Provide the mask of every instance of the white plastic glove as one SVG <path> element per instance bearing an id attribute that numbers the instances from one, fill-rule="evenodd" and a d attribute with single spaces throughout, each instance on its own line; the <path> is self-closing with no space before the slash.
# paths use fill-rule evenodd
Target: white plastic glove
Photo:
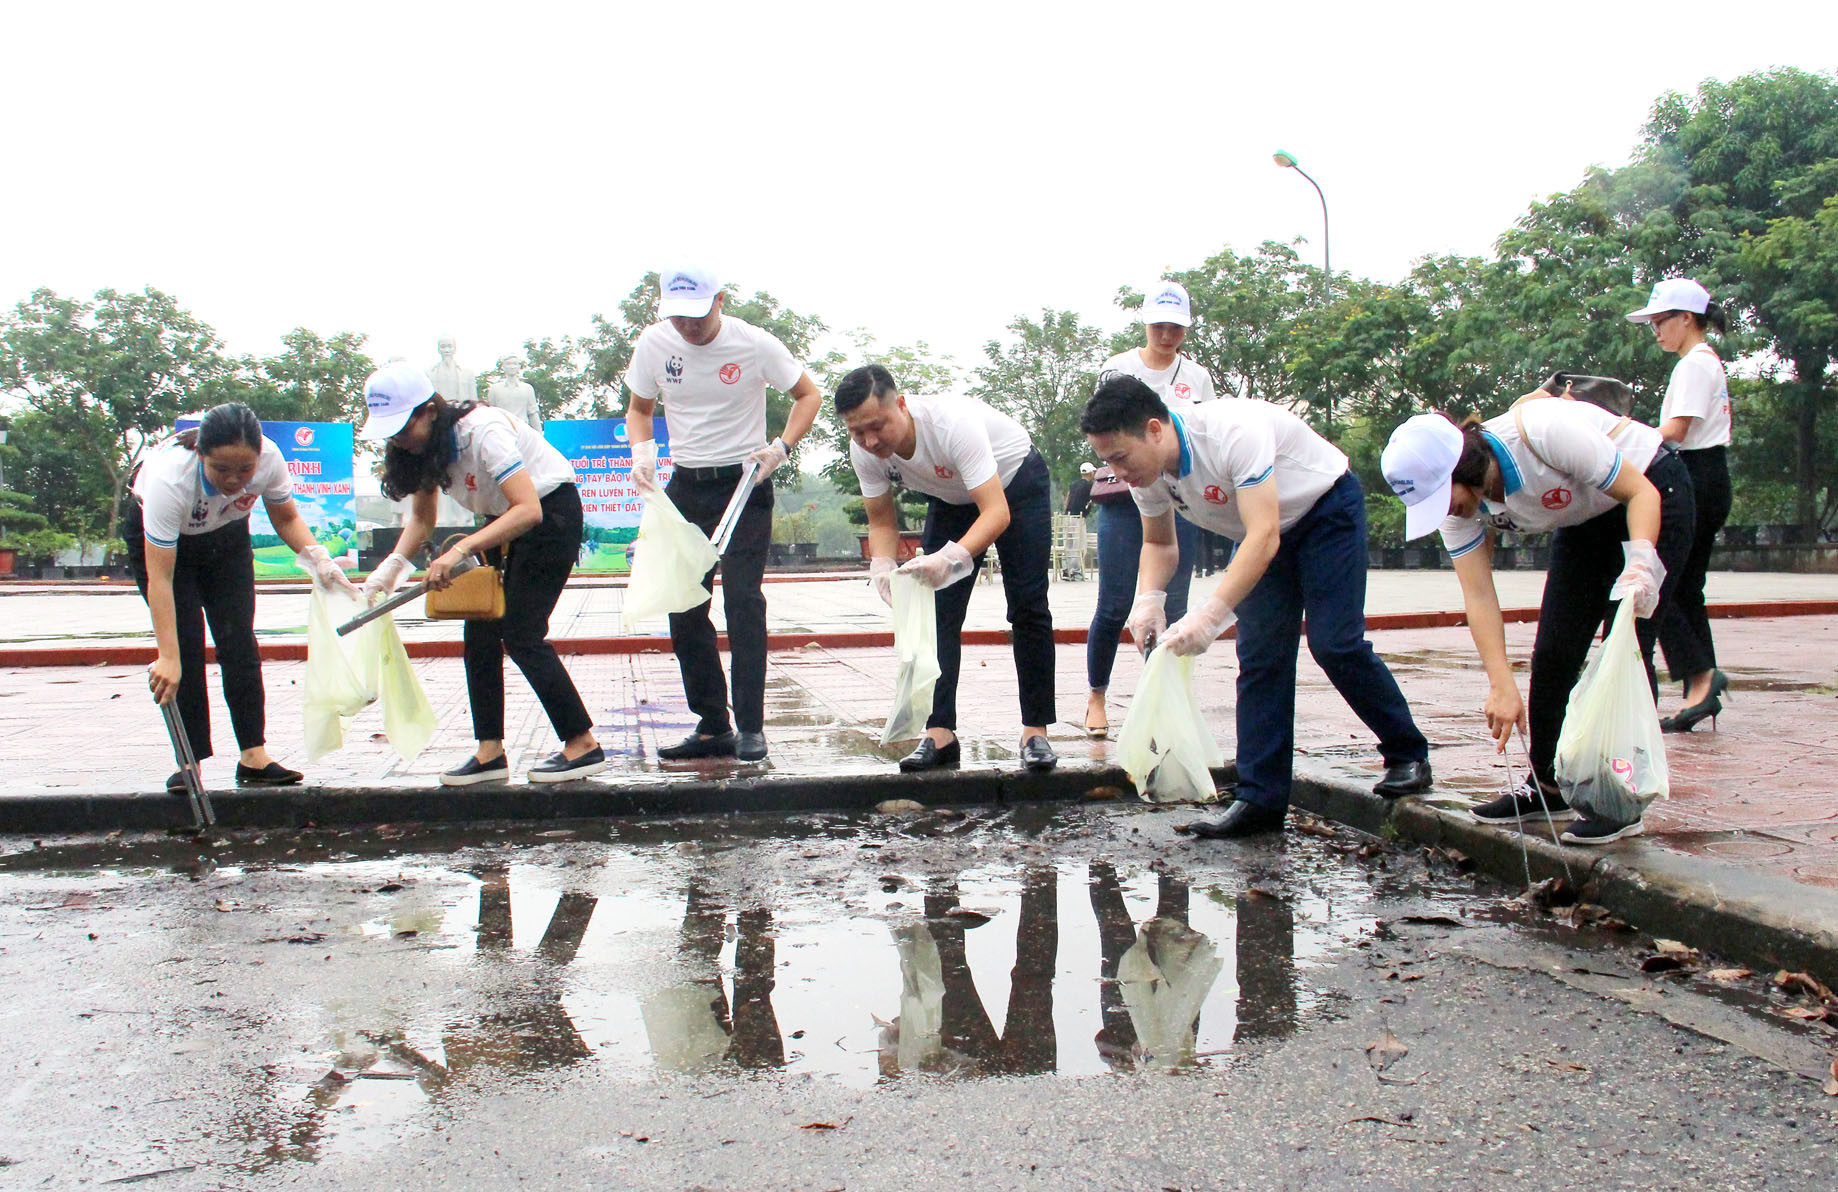
<path id="1" fill-rule="evenodd" d="M 748 461 L 758 463 L 759 469 L 754 478 L 755 486 L 763 481 L 788 460 L 789 450 L 782 437 L 763 447 L 755 450 L 748 455 Z"/>
<path id="2" fill-rule="evenodd" d="M 1630 540 L 1623 543 L 1625 566 L 1610 592 L 1613 601 L 1631 597 L 1636 617 L 1650 618 L 1657 608 L 1666 571 L 1653 544 L 1645 540 Z"/>
<path id="3" fill-rule="evenodd" d="M 655 439 L 631 442 L 632 464 L 632 479 L 641 495 L 652 495 L 658 491 L 657 462 L 657 449 Z"/>
<path id="4" fill-rule="evenodd" d="M 1138 593 L 1127 617 L 1126 626 L 1140 653 L 1146 654 L 1167 627 L 1165 607 L 1166 592 L 1161 590 Z"/>
<path id="5" fill-rule="evenodd" d="M 935 590 L 947 587 L 964 579 L 972 573 L 974 565 L 971 555 L 959 542 L 951 541 L 934 553 L 919 555 L 900 567 L 898 571 L 920 578 Z"/>
<path id="6" fill-rule="evenodd" d="M 897 565 L 893 557 L 876 555 L 870 558 L 869 579 L 880 598 L 891 607 L 891 577 L 897 569 Z"/>
<path id="7" fill-rule="evenodd" d="M 315 583 L 325 591 L 342 593 L 356 600 L 360 595 L 341 569 L 339 561 L 332 559 L 327 548 L 318 543 L 314 543 L 296 554 L 296 564 L 311 577 Z"/>
<path id="8" fill-rule="evenodd" d="M 364 603 L 371 606 L 392 594 L 401 579 L 413 570 L 413 562 L 399 553 L 392 553 L 374 569 L 362 586 L 361 592 Z"/>
<path id="9" fill-rule="evenodd" d="M 1232 608 L 1214 595 L 1210 597 L 1165 631 L 1161 638 L 1162 646 L 1177 656 L 1197 655 L 1205 651 L 1237 618 Z"/>

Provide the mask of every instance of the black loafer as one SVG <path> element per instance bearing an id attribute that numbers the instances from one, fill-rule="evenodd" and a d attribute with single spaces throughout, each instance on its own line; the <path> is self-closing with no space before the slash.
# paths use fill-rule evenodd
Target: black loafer
<path id="1" fill-rule="evenodd" d="M 1214 820 L 1195 821 L 1178 830 L 1197 838 L 1210 839 L 1227 839 L 1282 831 L 1286 817 L 1286 810 L 1269 808 L 1242 800 L 1238 800 L 1231 803 L 1220 817 Z"/>
<path id="2" fill-rule="evenodd" d="M 1037 734 L 1028 738 L 1022 745 L 1020 753 L 1021 760 L 1025 768 L 1032 771 L 1044 771 L 1053 769 L 1057 764 L 1058 758 L 1045 737 Z"/>
<path id="3" fill-rule="evenodd" d="M 692 733 L 676 745 L 660 747 L 656 753 L 661 760 L 689 760 L 705 758 L 732 757 L 736 755 L 736 736 L 731 730 L 714 736 L 708 736 Z"/>
<path id="4" fill-rule="evenodd" d="M 303 779 L 303 773 L 288 769 L 275 762 L 271 762 L 262 768 L 253 768 L 237 764 L 235 780 L 238 786 L 275 787 L 299 784 Z"/>
<path id="5" fill-rule="evenodd" d="M 184 797 L 188 796 L 188 792 L 185 779 L 184 771 L 176 771 L 166 779 L 165 788 L 167 793 L 177 796 Z"/>
<path id="6" fill-rule="evenodd" d="M 567 758 L 564 751 L 558 751 L 543 762 L 531 768 L 527 778 L 534 783 L 552 783 L 581 779 L 602 771 L 607 767 L 603 749 L 597 746 L 574 759 Z"/>
<path id="7" fill-rule="evenodd" d="M 742 761 L 755 761 L 764 760 L 768 754 L 768 746 L 763 732 L 741 732 L 737 734 L 735 756 Z"/>
<path id="8" fill-rule="evenodd" d="M 1432 771 L 1428 761 L 1416 762 L 1404 762 L 1388 765 L 1381 780 L 1372 788 L 1373 792 L 1387 798 L 1394 798 L 1428 791 L 1432 785 Z"/>
<path id="9" fill-rule="evenodd" d="M 505 782 L 509 779 L 508 757 L 502 754 L 490 761 L 481 763 L 475 755 L 469 755 L 463 763 L 440 774 L 440 784 L 448 786 L 462 786 L 488 782 Z"/>
<path id="10" fill-rule="evenodd" d="M 910 772 L 947 768 L 955 768 L 959 765 L 961 756 L 961 744 L 957 738 L 941 747 L 929 737 L 922 737 L 916 748 L 899 762 L 900 770 Z"/>

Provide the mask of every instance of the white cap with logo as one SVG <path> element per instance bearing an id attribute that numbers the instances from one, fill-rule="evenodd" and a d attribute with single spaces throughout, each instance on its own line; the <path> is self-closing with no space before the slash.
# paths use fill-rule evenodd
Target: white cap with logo
<path id="1" fill-rule="evenodd" d="M 1163 279 L 1151 286 L 1145 297 L 1141 311 L 1141 321 L 1145 324 L 1170 323 L 1189 328 L 1192 324 L 1191 304 L 1188 292 L 1178 283 Z"/>
<path id="2" fill-rule="evenodd" d="M 365 382 L 364 394 L 369 413 L 366 421 L 357 437 L 368 442 L 386 439 L 400 432 L 413 415 L 434 393 L 433 383 L 421 370 L 405 362 L 389 363 L 372 373 Z M 458 400 L 468 399 L 473 395 L 459 395 Z"/>
<path id="3" fill-rule="evenodd" d="M 1452 475 L 1462 453 L 1464 437 L 1462 431 L 1440 413 L 1425 413 L 1410 417 L 1393 432 L 1381 456 L 1381 471 L 1387 483 L 1406 505 L 1406 542 L 1435 530 L 1450 512 Z"/>
<path id="4" fill-rule="evenodd" d="M 1644 323 L 1651 322 L 1654 316 L 1673 311 L 1687 311 L 1700 314 L 1706 312 L 1712 296 L 1700 283 L 1688 278 L 1672 278 L 1660 281 L 1653 286 L 1647 304 L 1642 308 L 1625 315 L 1629 321 Z"/>
<path id="5" fill-rule="evenodd" d="M 1097 469 L 1095 465 L 1089 462 L 1082 462 L 1079 467 L 1080 474 L 1087 476 L 1094 475 Z"/>
<path id="6" fill-rule="evenodd" d="M 664 318 L 680 317 L 700 318 L 708 314 L 721 287 L 719 281 L 711 271 L 695 267 L 679 267 L 662 271 L 659 278 L 660 290 L 659 315 Z"/>

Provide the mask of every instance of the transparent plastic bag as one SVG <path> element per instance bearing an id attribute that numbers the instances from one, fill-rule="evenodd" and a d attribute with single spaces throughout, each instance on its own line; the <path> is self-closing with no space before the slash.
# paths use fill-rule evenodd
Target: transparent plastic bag
<path id="1" fill-rule="evenodd" d="M 915 575 L 897 572 L 891 578 L 895 647 L 899 662 L 894 704 L 884 726 L 881 744 L 921 737 L 932 709 L 935 684 L 941 673 L 938 662 L 935 593 L 929 584 Z"/>
<path id="2" fill-rule="evenodd" d="M 1192 691 L 1193 657 L 1179 657 L 1158 648 L 1150 653 L 1117 743 L 1117 760 L 1126 770 L 1142 798 L 1149 802 L 1213 801 L 1218 795 L 1209 769 L 1223 765 L 1223 753 L 1203 719 Z"/>
<path id="3" fill-rule="evenodd" d="M 646 496 L 637 539 L 640 546 L 633 561 L 623 603 L 623 625 L 631 633 L 643 619 L 688 611 L 709 600 L 711 595 L 702 583 L 703 577 L 718 563 L 718 555 L 706 535 L 679 512 L 667 496 L 660 493 Z"/>
<path id="4" fill-rule="evenodd" d="M 1648 803 L 1669 795 L 1669 777 L 1659 717 L 1640 652 L 1632 601 L 1622 601 L 1609 634 L 1572 691 L 1556 750 L 1555 769 L 1560 793 L 1568 804 L 1584 815 L 1624 824 L 1640 819 Z"/>
<path id="5" fill-rule="evenodd" d="M 340 639 L 335 628 L 358 613 L 360 605 L 342 594 L 331 594 L 315 584 L 310 598 L 307 629 L 308 649 L 303 698 L 304 741 L 308 760 L 313 762 L 342 747 L 345 729 L 352 718 L 378 696 L 374 668 L 367 664 L 366 657 L 375 655 L 376 621 Z"/>
<path id="6" fill-rule="evenodd" d="M 1157 1067 L 1177 1067 L 1193 1060 L 1195 1029 L 1203 1003 L 1225 966 L 1210 938 L 1176 919 L 1157 917 L 1142 924 L 1136 940 L 1120 959 L 1117 977 L 1143 1059 Z"/>
<path id="7" fill-rule="evenodd" d="M 392 615 L 386 614 L 374 623 L 378 628 L 375 647 L 369 652 L 377 674 L 376 685 L 382 707 L 386 738 L 405 761 L 412 761 L 429 743 L 438 725 L 437 717 L 408 657 Z"/>

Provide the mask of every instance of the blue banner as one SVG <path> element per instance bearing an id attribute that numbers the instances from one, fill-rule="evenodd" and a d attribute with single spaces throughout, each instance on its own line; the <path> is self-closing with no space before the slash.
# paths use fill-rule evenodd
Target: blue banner
<path id="1" fill-rule="evenodd" d="M 583 506 L 586 538 L 577 567 L 582 570 L 627 571 L 626 546 L 634 539 L 644 505 L 631 479 L 631 451 L 623 418 L 583 420 L 545 420 L 543 437 L 566 457 L 574 468 Z M 658 465 L 660 483 L 667 482 L 670 472 L 668 432 L 664 418 L 658 416 L 652 421 L 659 454 Z"/>

